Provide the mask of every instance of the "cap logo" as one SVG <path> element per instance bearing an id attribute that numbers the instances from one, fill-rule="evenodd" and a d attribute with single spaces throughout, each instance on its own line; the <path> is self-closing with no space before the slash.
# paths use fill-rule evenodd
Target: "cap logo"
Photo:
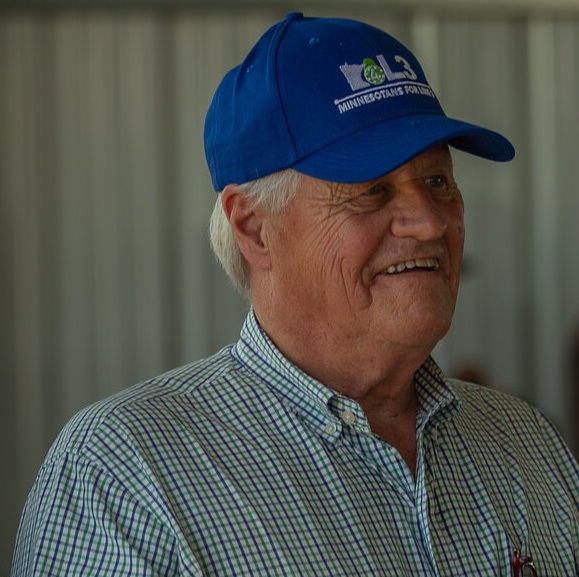
<path id="1" fill-rule="evenodd" d="M 378 85 L 382 84 L 386 80 L 386 76 L 382 68 L 381 68 L 370 58 L 366 58 L 363 62 L 363 76 L 366 81 L 370 84 L 374 85 Z"/>
<path id="2" fill-rule="evenodd" d="M 429 85 L 418 81 L 418 76 L 406 58 L 400 55 L 393 56 L 394 67 L 390 66 L 383 55 L 379 54 L 375 58 L 365 58 L 361 64 L 344 64 L 339 67 L 353 93 L 341 99 L 337 99 L 333 102 L 338 108 L 340 114 L 387 98 L 402 96 L 409 94 L 428 96 L 432 98 L 436 98 Z"/>

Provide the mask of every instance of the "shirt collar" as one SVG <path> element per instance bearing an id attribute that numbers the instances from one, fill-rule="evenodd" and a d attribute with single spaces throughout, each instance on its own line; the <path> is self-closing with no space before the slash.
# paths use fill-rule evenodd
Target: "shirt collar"
<path id="1" fill-rule="evenodd" d="M 280 399 L 304 421 L 319 434 L 331 441 L 336 440 L 340 435 L 344 426 L 353 426 L 361 432 L 369 433 L 370 429 L 362 409 L 356 401 L 334 391 L 308 375 L 284 356 L 261 328 L 253 310 L 250 310 L 242 329 L 239 340 L 233 348 L 232 353 L 244 367 L 253 373 L 269 386 Z M 438 423 L 459 408 L 460 402 L 448 384 L 442 372 L 430 356 L 415 374 L 417 394 L 421 409 L 417 420 L 417 433 L 421 432 L 428 424 Z"/>

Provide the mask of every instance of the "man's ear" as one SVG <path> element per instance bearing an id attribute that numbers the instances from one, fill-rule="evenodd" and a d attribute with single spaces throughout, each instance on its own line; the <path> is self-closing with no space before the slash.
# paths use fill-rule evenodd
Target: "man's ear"
<path id="1" fill-rule="evenodd" d="M 265 212 L 261 209 L 253 206 L 253 202 L 247 198 L 246 192 L 238 185 L 230 184 L 221 192 L 221 200 L 223 209 L 228 220 L 240 250 L 250 265 L 259 268 L 269 268 L 270 264 L 269 252 L 262 237 Z"/>

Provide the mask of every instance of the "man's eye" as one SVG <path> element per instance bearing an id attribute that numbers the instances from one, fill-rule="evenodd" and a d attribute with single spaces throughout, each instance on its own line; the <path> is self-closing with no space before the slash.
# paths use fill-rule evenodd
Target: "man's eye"
<path id="1" fill-rule="evenodd" d="M 368 196 L 375 196 L 385 194 L 388 192 L 388 187 L 383 183 L 378 183 L 366 190 L 364 194 Z"/>
<path id="2" fill-rule="evenodd" d="M 443 175 L 435 175 L 425 179 L 425 184 L 436 197 L 449 199 L 460 198 L 460 192 L 453 178 Z"/>
<path id="3" fill-rule="evenodd" d="M 432 188 L 438 188 L 445 187 L 448 183 L 446 177 L 440 175 L 437 175 L 426 178 L 425 181 L 428 186 Z"/>

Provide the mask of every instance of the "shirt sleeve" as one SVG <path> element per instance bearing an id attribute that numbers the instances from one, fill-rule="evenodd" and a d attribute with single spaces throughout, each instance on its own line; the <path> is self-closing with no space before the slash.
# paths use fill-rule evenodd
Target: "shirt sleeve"
<path id="1" fill-rule="evenodd" d="M 181 575 L 178 566 L 175 541 L 172 534 L 149 507 L 145 506 L 139 496 L 116 479 L 109 471 L 81 456 L 64 453 L 55 460 L 44 464 L 25 506 L 17 538 L 11 577 L 64 576 L 102 577 L 124 575 L 139 575 L 144 577 Z"/>
<path id="2" fill-rule="evenodd" d="M 579 464 L 564 440 L 556 426 L 539 410 L 535 409 L 536 414 L 543 433 L 544 438 L 546 438 L 548 446 L 551 447 L 551 454 L 553 458 L 553 462 L 558 474 L 562 480 L 567 493 L 570 497 L 574 504 L 576 513 L 579 515 Z"/>
<path id="3" fill-rule="evenodd" d="M 552 468 L 551 474 L 553 479 L 559 479 L 564 493 L 570 502 L 574 513 L 574 520 L 570 536 L 572 549 L 574 553 L 575 567 L 575 574 L 579 576 L 579 464 L 566 444 L 556 426 L 539 410 L 535 409 L 535 413 L 544 438 L 549 449 L 550 460 L 544 459 L 550 463 Z"/>

